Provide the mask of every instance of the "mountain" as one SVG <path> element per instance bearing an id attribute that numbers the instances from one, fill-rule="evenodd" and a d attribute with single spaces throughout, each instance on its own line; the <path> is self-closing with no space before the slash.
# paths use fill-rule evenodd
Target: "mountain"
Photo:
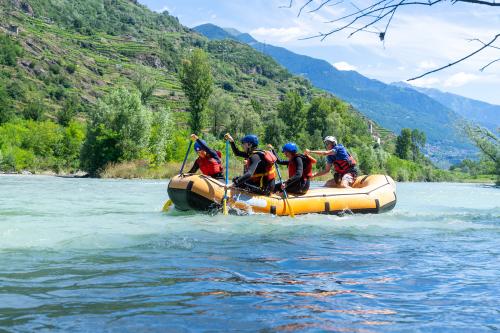
<path id="1" fill-rule="evenodd" d="M 425 88 L 417 87 L 409 85 L 403 82 L 392 83 L 398 86 L 404 86 L 418 91 L 432 98 L 443 105 L 449 108 L 466 119 L 483 126 L 494 132 L 496 132 L 500 126 L 500 106 L 491 104 L 473 99 L 468 98 L 458 95 L 441 91 L 437 89 Z"/>
<path id="2" fill-rule="evenodd" d="M 156 106 L 169 106 L 178 122 L 185 123 L 188 116 L 186 112 L 187 103 L 177 75 L 183 60 L 194 47 L 205 48 L 213 66 L 215 84 L 246 106 L 250 106 L 252 100 L 258 101 L 264 109 L 273 109 L 288 90 L 302 89 L 308 97 L 313 95 L 311 84 L 306 80 L 293 75 L 269 57 L 244 44 L 233 41 L 211 41 L 179 23 L 178 19 L 166 13 L 156 13 L 132 0 L 22 0 L 6 0 L 0 2 L 0 60 L 8 48 L 22 48 L 22 53 L 12 66 L 3 66 L 0 62 L 0 93 L 5 88 L 8 100 L 17 115 L 21 115 L 24 109 L 31 104 L 41 104 L 45 116 L 51 118 L 69 102 L 74 99 L 80 106 L 81 116 L 85 116 L 86 109 L 93 107 L 98 98 L 118 86 L 125 86 L 134 89 L 141 78 L 157 83 L 151 102 Z M 266 84 L 254 84 L 258 81 Z"/>
<path id="3" fill-rule="evenodd" d="M 330 92 L 349 102 L 362 113 L 387 128 L 397 133 L 404 127 L 417 128 L 425 132 L 429 144 L 428 153 L 435 161 L 444 159 L 450 162 L 456 162 L 469 155 L 471 151 L 475 151 L 473 147 L 462 139 L 459 128 L 463 118 L 451 109 L 440 103 L 427 95 L 410 88 L 385 84 L 380 81 L 368 78 L 354 71 L 340 71 L 326 61 L 295 53 L 283 48 L 261 43 L 257 41 L 247 34 L 243 34 L 234 29 L 221 28 L 212 24 L 204 24 L 193 29 L 211 39 L 231 39 L 247 43 L 257 50 L 272 57 L 291 72 L 306 77 L 317 87 Z"/>

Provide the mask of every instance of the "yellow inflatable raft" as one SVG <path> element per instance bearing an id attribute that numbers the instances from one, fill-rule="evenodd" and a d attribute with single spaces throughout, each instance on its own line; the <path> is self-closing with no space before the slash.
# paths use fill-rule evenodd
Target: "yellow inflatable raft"
<path id="1" fill-rule="evenodd" d="M 396 186 L 391 177 L 384 175 L 359 176 L 351 189 L 329 188 L 324 187 L 312 189 L 303 195 L 289 195 L 289 202 L 295 215 L 313 213 L 338 214 L 346 212 L 361 213 L 381 213 L 391 210 L 396 205 Z M 209 211 L 220 209 L 224 194 L 224 183 L 207 176 L 201 175 L 188 174 L 173 177 L 168 186 L 168 194 L 178 210 L 188 210 Z M 230 208 L 257 213 L 267 213 L 275 215 L 289 215 L 290 210 L 282 196 L 278 195 L 265 196 L 250 193 L 239 189 L 229 188 L 227 201 Z"/>

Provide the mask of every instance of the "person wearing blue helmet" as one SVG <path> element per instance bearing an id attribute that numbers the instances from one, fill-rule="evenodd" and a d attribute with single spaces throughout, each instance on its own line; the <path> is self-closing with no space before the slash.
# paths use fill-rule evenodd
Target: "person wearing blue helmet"
<path id="1" fill-rule="evenodd" d="M 195 173 L 199 168 L 203 174 L 220 180 L 224 179 L 223 169 L 221 159 L 221 152 L 213 149 L 209 148 L 204 140 L 199 139 L 196 134 L 191 134 L 191 138 L 194 142 L 194 149 L 197 153 L 198 157 L 195 161 L 192 167 L 187 173 Z"/>
<path id="2" fill-rule="evenodd" d="M 275 178 L 275 170 L 274 163 L 276 159 L 275 155 L 271 152 L 258 149 L 259 140 L 256 135 L 250 134 L 245 136 L 240 140 L 243 150 L 239 150 L 230 134 L 228 133 L 223 137 L 230 142 L 233 153 L 237 156 L 245 159 L 246 163 L 245 162 L 244 174 L 233 179 L 233 186 L 247 190 L 254 193 L 268 195 L 274 190 Z"/>
<path id="3" fill-rule="evenodd" d="M 275 185 L 275 192 L 280 192 L 284 190 L 288 193 L 293 194 L 304 194 L 309 190 L 310 184 L 310 180 L 312 176 L 312 167 L 316 160 L 309 156 L 298 153 L 298 148 L 296 144 L 292 142 L 289 142 L 282 146 L 282 151 L 288 159 L 286 160 L 278 160 L 277 163 L 281 165 L 287 165 L 288 169 L 289 177 L 287 181 Z"/>

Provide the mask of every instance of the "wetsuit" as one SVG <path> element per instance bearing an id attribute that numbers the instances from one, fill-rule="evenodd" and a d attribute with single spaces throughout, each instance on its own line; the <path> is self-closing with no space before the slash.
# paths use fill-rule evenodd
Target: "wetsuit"
<path id="1" fill-rule="evenodd" d="M 281 165 L 287 165 L 287 166 L 291 163 L 295 163 L 295 172 L 293 175 L 289 175 L 289 179 L 285 183 L 285 189 L 287 193 L 296 194 L 305 194 L 309 189 L 310 185 L 310 181 L 309 177 L 304 176 L 304 159 L 301 155 L 295 155 L 292 161 L 286 160 L 278 160 L 277 163 Z M 282 191 L 281 186 L 282 183 L 277 183 L 275 186 L 275 192 L 278 192 Z M 311 162 L 305 162 L 306 164 Z"/>
<path id="2" fill-rule="evenodd" d="M 241 188 L 254 193 L 268 195 L 271 193 L 274 188 L 275 182 L 274 178 L 269 180 L 268 177 L 264 176 L 257 180 L 253 179 L 254 174 L 264 174 L 268 172 L 268 164 L 264 159 L 261 153 L 254 151 L 249 153 L 239 150 L 234 142 L 230 142 L 233 153 L 237 156 L 245 158 L 247 161 L 247 165 L 242 176 L 237 177 L 233 179 L 233 182 L 236 187 Z"/>

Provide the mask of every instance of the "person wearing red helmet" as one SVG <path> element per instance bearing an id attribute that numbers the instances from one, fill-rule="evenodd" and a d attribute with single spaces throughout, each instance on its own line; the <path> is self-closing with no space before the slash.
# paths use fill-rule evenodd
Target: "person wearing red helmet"
<path id="1" fill-rule="evenodd" d="M 274 188 L 275 180 L 275 170 L 274 163 L 276 159 L 275 155 L 271 152 L 258 149 L 259 142 L 257 136 L 250 134 L 243 137 L 240 141 L 242 145 L 243 151 L 238 149 L 233 139 L 229 133 L 228 133 L 223 137 L 230 142 L 233 153 L 237 156 L 245 158 L 245 162 L 244 174 L 233 179 L 233 186 L 244 189 L 251 192 L 259 194 L 269 195 Z"/>
<path id="2" fill-rule="evenodd" d="M 194 142 L 194 149 L 197 153 L 198 157 L 195 161 L 192 167 L 187 173 L 194 173 L 200 169 L 203 174 L 220 180 L 224 180 L 223 169 L 221 159 L 221 152 L 213 149 L 209 148 L 204 140 L 199 139 L 196 134 L 191 134 L 191 138 Z"/>

